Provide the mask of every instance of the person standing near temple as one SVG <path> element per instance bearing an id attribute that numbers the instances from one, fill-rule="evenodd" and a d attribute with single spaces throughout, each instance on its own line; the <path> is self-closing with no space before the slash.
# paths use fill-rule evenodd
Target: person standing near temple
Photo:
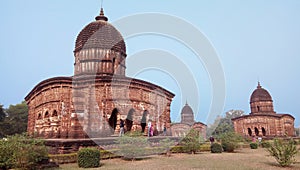
<path id="1" fill-rule="evenodd" d="M 119 136 L 123 136 L 124 134 L 124 122 L 121 118 L 120 121 L 120 132 Z"/>
<path id="2" fill-rule="evenodd" d="M 214 142 L 214 137 L 212 136 L 211 135 L 209 139 L 211 144 L 211 146 Z"/>
<path id="3" fill-rule="evenodd" d="M 151 127 L 152 125 L 150 119 L 148 122 L 148 137 L 152 136 L 151 135 Z"/>
<path id="4" fill-rule="evenodd" d="M 166 136 L 167 130 L 166 125 L 164 125 L 163 131 L 163 135 Z"/>

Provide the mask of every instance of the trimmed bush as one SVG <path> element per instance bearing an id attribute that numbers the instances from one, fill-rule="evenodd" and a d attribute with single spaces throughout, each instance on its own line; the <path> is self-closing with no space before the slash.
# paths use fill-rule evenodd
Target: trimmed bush
<path id="1" fill-rule="evenodd" d="M 171 148 L 171 152 L 174 153 L 183 153 L 184 151 L 183 147 L 178 145 L 179 146 L 175 146 Z"/>
<path id="2" fill-rule="evenodd" d="M 201 144 L 200 147 L 200 152 L 211 151 L 211 147 L 210 149 L 211 146 L 210 143 L 203 143 L 205 144 Z"/>
<path id="3" fill-rule="evenodd" d="M 262 148 L 270 148 L 271 145 L 270 142 L 264 141 L 266 142 L 262 142 L 261 145 Z"/>
<path id="4" fill-rule="evenodd" d="M 234 152 L 235 146 L 236 145 L 230 142 L 222 142 L 222 147 L 225 152 Z"/>
<path id="5" fill-rule="evenodd" d="M 100 165 L 100 151 L 98 149 L 94 148 L 83 148 L 79 150 L 78 155 L 78 166 L 84 168 L 90 168 L 99 167 Z"/>
<path id="6" fill-rule="evenodd" d="M 222 148 L 221 144 L 217 143 L 213 143 L 211 146 L 211 153 L 222 153 Z"/>
<path id="7" fill-rule="evenodd" d="M 250 143 L 250 148 L 253 149 L 257 149 L 258 148 L 258 144 L 256 143 Z"/>
<path id="8" fill-rule="evenodd" d="M 291 165 L 291 164 L 296 162 L 295 157 L 295 156 L 298 152 L 298 150 L 293 140 L 285 141 L 277 139 L 275 139 L 273 144 L 267 150 L 269 151 L 270 155 L 274 157 L 279 164 L 283 167 L 285 167 Z"/>

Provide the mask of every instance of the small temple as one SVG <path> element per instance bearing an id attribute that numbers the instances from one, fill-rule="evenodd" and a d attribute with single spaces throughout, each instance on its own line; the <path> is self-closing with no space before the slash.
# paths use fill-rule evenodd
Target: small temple
<path id="1" fill-rule="evenodd" d="M 235 118 L 232 119 L 234 126 L 235 132 L 247 137 L 255 136 L 268 137 L 283 137 L 288 136 L 292 137 L 295 136 L 294 127 L 294 122 L 295 118 L 289 114 L 285 113 L 285 114 L 276 113 L 274 110 L 272 97 L 269 92 L 260 85 L 259 81 L 257 87 L 253 92 L 250 98 L 250 103 L 251 113 L 248 115 L 246 115 Z"/>

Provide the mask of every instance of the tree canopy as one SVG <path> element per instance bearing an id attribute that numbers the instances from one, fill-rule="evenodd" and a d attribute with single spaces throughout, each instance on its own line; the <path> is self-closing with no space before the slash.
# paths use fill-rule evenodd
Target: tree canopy
<path id="1" fill-rule="evenodd" d="M 232 132 L 234 132 L 234 129 L 233 124 L 231 120 L 233 118 L 239 117 L 243 115 L 244 113 L 244 111 L 240 110 L 230 110 L 225 113 L 225 117 L 220 117 L 222 116 L 217 117 L 213 125 L 212 124 L 208 130 L 208 134 L 211 135 L 215 136 L 219 136 L 225 133 Z"/>
<path id="2" fill-rule="evenodd" d="M 27 128 L 28 116 L 28 109 L 27 105 L 25 101 L 22 102 L 22 103 L 14 105 L 10 105 L 8 109 L 4 109 L 2 105 L 1 104 L 0 111 L 0 138 L 2 138 L 8 135 L 20 134 L 24 132 L 26 132 Z M 5 114 L 7 113 L 8 115 Z M 4 119 L 3 117 L 4 114 Z"/>
<path id="3" fill-rule="evenodd" d="M 0 122 L 1 122 L 5 119 L 6 115 L 4 111 L 3 105 L 0 104 Z"/>

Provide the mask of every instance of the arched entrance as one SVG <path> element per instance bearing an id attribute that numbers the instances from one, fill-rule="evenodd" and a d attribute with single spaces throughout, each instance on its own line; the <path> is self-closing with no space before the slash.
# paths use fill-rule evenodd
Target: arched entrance
<path id="1" fill-rule="evenodd" d="M 264 127 L 262 127 L 262 135 L 265 136 L 266 136 L 266 131 Z"/>
<path id="2" fill-rule="evenodd" d="M 44 115 L 45 120 L 47 118 L 49 118 L 49 112 L 47 110 L 45 114 Z"/>
<path id="3" fill-rule="evenodd" d="M 251 128 L 248 128 L 248 135 L 251 136 L 252 136 L 252 132 Z"/>
<path id="4" fill-rule="evenodd" d="M 258 136 L 259 136 L 259 131 L 257 127 L 255 127 L 255 135 Z"/>
<path id="5" fill-rule="evenodd" d="M 127 115 L 127 117 L 125 121 L 126 131 L 131 131 L 131 130 L 133 123 L 133 117 L 135 110 L 134 109 L 130 109 Z"/>
<path id="6" fill-rule="evenodd" d="M 119 112 L 117 108 L 114 108 L 111 115 L 109 119 L 109 124 L 111 127 L 111 129 L 112 127 L 114 131 L 116 129 L 117 121 L 117 115 Z"/>
<path id="7" fill-rule="evenodd" d="M 147 119 L 146 121 L 148 112 L 146 109 L 143 113 L 142 120 L 141 118 L 141 123 L 142 131 L 140 132 L 144 133 L 146 125 Z"/>

